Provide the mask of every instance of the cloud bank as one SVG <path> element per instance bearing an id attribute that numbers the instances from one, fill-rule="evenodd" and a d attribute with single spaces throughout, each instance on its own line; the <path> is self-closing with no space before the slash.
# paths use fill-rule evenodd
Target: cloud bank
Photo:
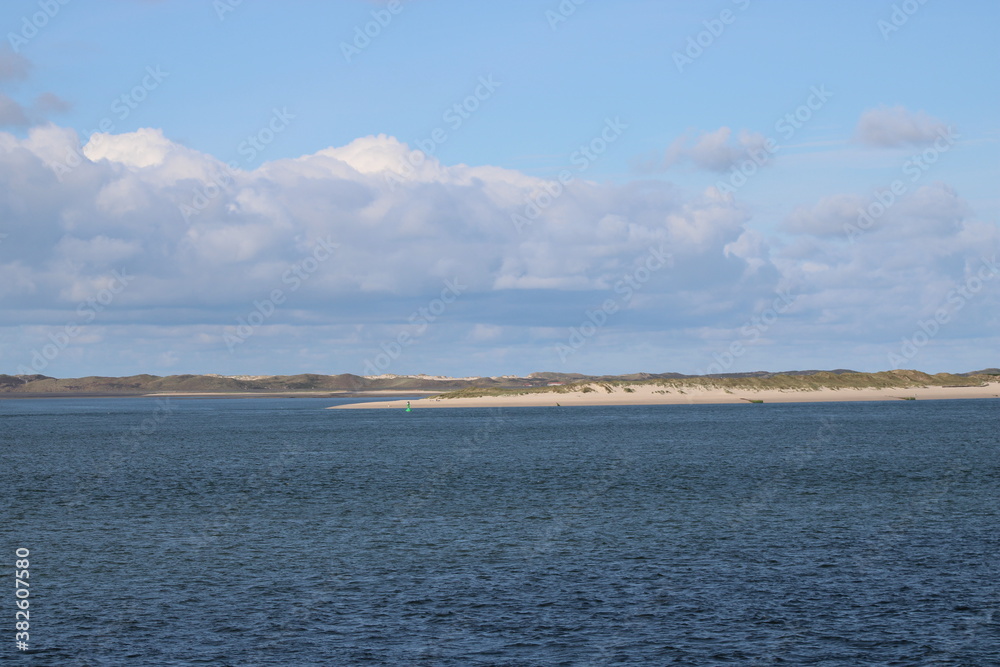
<path id="1" fill-rule="evenodd" d="M 926 184 L 898 203 L 854 244 L 843 233 L 869 194 L 837 194 L 793 212 L 775 235 L 754 228 L 750 210 L 712 189 L 693 193 L 658 180 L 619 185 L 586 181 L 577 173 L 528 226 L 518 227 L 511 220 L 553 183 L 507 168 L 445 164 L 413 152 L 393 137 L 380 135 L 244 171 L 172 141 L 156 129 L 91 137 L 83 146 L 73 131 L 50 124 L 33 128 L 22 138 L 0 133 L 0 221 L 0 300 L 4 304 L 3 364 L 24 367 L 55 331 L 69 342 L 39 372 L 96 363 L 162 373 L 175 368 L 224 371 L 279 364 L 286 371 L 356 372 L 406 331 L 420 341 L 385 372 L 500 372 L 512 366 L 572 370 L 599 356 L 609 364 L 634 364 L 636 351 L 649 350 L 645 371 L 703 367 L 777 294 L 794 294 L 794 303 L 776 327 L 748 343 L 768 346 L 779 332 L 787 340 L 867 343 L 874 334 L 888 340 L 907 330 L 1000 245 L 998 227 L 978 221 L 956 192 L 944 184 Z M 700 137 L 687 151 L 689 158 L 717 170 L 737 158 L 726 131 Z M 564 360 L 552 354 L 571 330 L 611 298 L 615 306 L 596 333 Z M 983 289 L 958 333 L 995 324 L 999 280 Z M 437 307 L 447 288 L 455 298 Z M 669 254 L 670 263 L 649 261 Z"/>

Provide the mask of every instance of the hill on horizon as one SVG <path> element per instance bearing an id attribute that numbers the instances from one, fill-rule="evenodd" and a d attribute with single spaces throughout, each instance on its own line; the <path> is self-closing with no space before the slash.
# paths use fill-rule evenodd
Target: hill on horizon
<path id="1" fill-rule="evenodd" d="M 491 390 L 520 389 L 539 389 L 551 386 L 572 385 L 590 382 L 627 382 L 637 383 L 668 380 L 700 382 L 718 380 L 751 381 L 760 386 L 771 383 L 785 387 L 787 378 L 820 377 L 869 386 L 882 386 L 886 381 L 915 382 L 952 385 L 964 382 L 994 380 L 1000 376 L 1000 369 L 990 368 L 979 371 L 954 374 L 942 373 L 934 375 L 906 370 L 860 373 L 845 369 L 772 372 L 762 371 L 694 376 L 671 372 L 592 376 L 574 373 L 540 372 L 521 377 L 442 378 L 422 375 L 365 377 L 351 374 L 326 375 L 310 374 L 263 376 L 223 376 L 214 374 L 158 376 L 146 374 L 122 377 L 91 376 L 79 378 L 58 378 L 42 375 L 20 376 L 0 375 L 0 394 L 29 394 L 72 395 L 76 394 L 133 396 L 166 393 L 218 393 L 251 394 L 315 392 L 420 391 L 444 392 L 468 389 Z"/>

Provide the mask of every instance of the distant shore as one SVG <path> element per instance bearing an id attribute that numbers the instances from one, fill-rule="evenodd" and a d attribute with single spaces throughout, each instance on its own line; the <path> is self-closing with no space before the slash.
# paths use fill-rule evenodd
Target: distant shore
<path id="1" fill-rule="evenodd" d="M 429 397 L 410 401 L 411 409 L 438 408 L 471 408 L 644 405 L 733 404 L 874 401 L 959 399 L 974 398 L 1000 398 L 1000 382 L 992 382 L 983 386 L 927 386 L 888 388 L 822 388 L 813 390 L 793 389 L 771 389 L 709 388 L 697 386 L 669 387 L 645 384 L 628 387 L 612 386 L 610 392 L 603 388 L 593 388 L 589 391 L 524 393 L 515 395 L 456 398 Z M 328 409 L 402 409 L 406 407 L 407 400 L 370 402 L 335 406 Z"/>
<path id="2" fill-rule="evenodd" d="M 180 399 L 195 398 L 331 398 L 339 399 L 350 398 L 364 398 L 384 396 L 432 396 L 441 393 L 433 391 L 401 390 L 330 391 L 271 392 L 160 392 L 152 393 L 146 392 L 124 393 L 94 392 L 0 392 L 0 400 L 33 399 L 98 398 L 176 398 Z"/>

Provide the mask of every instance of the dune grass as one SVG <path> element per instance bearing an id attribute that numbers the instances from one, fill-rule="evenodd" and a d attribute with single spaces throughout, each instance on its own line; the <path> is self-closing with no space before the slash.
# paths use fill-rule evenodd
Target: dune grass
<path id="1" fill-rule="evenodd" d="M 900 370 L 874 373 L 839 373 L 821 372 L 809 375 L 775 375 L 768 377 L 741 377 L 735 378 L 699 377 L 641 380 L 637 381 L 623 380 L 586 380 L 554 386 L 515 388 L 467 388 L 442 394 L 437 397 L 445 399 L 456 398 L 500 397 L 533 394 L 544 394 L 589 393 L 603 388 L 608 394 L 620 390 L 632 393 L 636 387 L 649 386 L 662 387 L 664 392 L 672 390 L 683 394 L 685 389 L 762 390 L 815 391 L 826 389 L 861 389 L 939 386 L 949 387 L 960 386 L 978 386 L 989 381 L 996 381 L 996 377 L 984 376 L 962 376 L 943 373 L 931 375 L 919 371 Z"/>

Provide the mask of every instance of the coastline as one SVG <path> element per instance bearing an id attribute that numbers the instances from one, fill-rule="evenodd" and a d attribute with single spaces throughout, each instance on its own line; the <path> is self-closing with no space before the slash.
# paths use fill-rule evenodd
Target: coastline
<path id="1" fill-rule="evenodd" d="M 151 393 L 69 392 L 0 392 L 0 400 L 33 399 L 100 398 L 177 398 L 181 399 L 194 398 L 333 398 L 362 398 L 384 396 L 431 396 L 440 394 L 440 392 L 425 390 L 379 390 L 341 391 L 322 390 L 324 391 L 270 392 L 159 392 Z"/>
<path id="2" fill-rule="evenodd" d="M 637 405 L 751 404 L 755 402 L 775 403 L 831 402 L 958 399 L 973 398 L 1000 398 L 1000 382 L 992 382 L 983 386 L 926 386 L 887 388 L 824 388 L 815 390 L 775 389 L 707 388 L 698 386 L 666 387 L 655 385 L 640 385 L 629 387 L 632 391 L 626 392 L 624 387 L 613 387 L 611 393 L 600 387 L 592 391 L 528 393 L 506 396 L 489 396 L 470 398 L 448 398 L 430 397 L 410 401 L 412 409 L 439 408 L 494 408 L 531 407 Z M 392 400 L 332 406 L 326 409 L 405 409 L 407 400 Z"/>

